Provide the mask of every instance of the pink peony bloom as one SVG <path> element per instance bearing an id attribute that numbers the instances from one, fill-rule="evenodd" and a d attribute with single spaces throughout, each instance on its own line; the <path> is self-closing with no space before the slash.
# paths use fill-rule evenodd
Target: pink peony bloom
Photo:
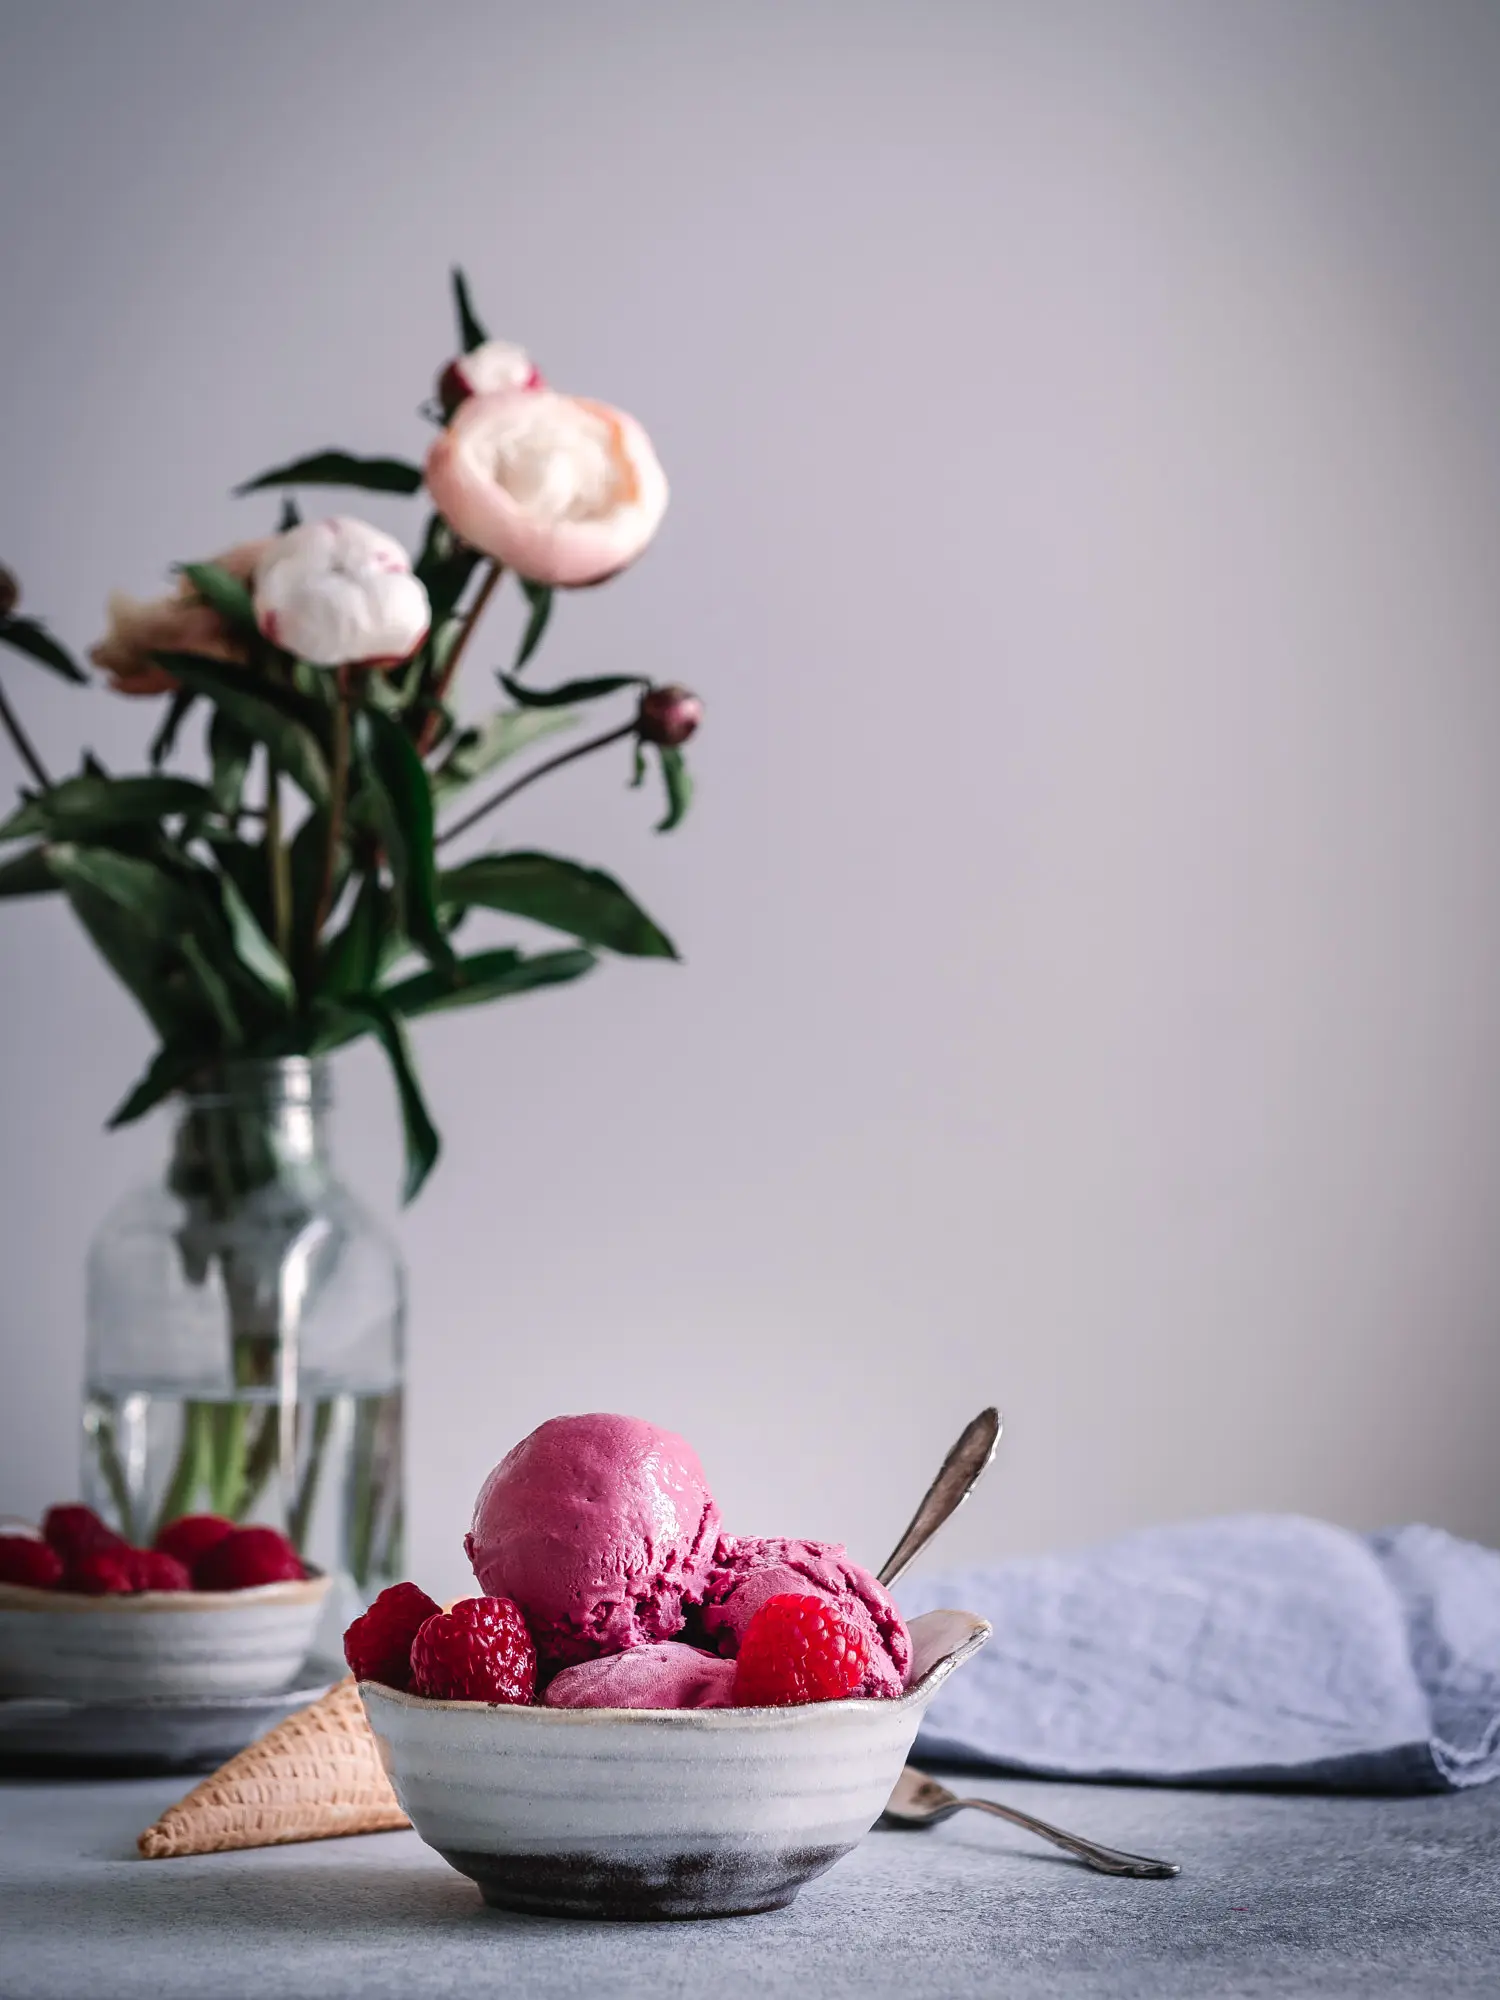
<path id="1" fill-rule="evenodd" d="M 198 597 L 189 581 L 182 578 L 174 595 L 142 601 L 121 593 L 112 593 L 108 602 L 108 631 L 90 651 L 90 660 L 108 675 L 114 691 L 130 695 L 156 695 L 172 691 L 177 684 L 153 657 L 157 652 L 178 651 L 232 664 L 247 664 L 248 654 L 244 639 L 231 631 L 217 612 Z M 274 545 L 268 538 L 241 544 L 211 559 L 214 564 L 242 582 L 248 582 L 263 554 Z"/>
<path id="2" fill-rule="evenodd" d="M 647 436 L 633 418 L 603 404 L 540 389 L 499 391 L 469 397 L 431 448 L 426 465 L 427 484 L 438 510 L 463 540 L 534 583 L 567 587 L 597 583 L 621 570 L 643 552 L 659 526 L 668 501 L 668 483 Z"/>
<path id="3" fill-rule="evenodd" d="M 544 386 L 541 373 L 525 350 L 515 344 L 499 340 L 491 340 L 449 362 L 438 379 L 438 394 L 444 410 L 451 413 L 469 396 L 511 389 L 535 389 Z"/>
<path id="4" fill-rule="evenodd" d="M 408 658 L 427 634 L 431 614 L 425 588 L 414 575 L 407 553 L 394 538 L 358 519 L 338 517 L 302 525 L 274 539 L 255 569 L 253 591 L 257 625 L 268 640 L 316 666 L 394 665 Z"/>

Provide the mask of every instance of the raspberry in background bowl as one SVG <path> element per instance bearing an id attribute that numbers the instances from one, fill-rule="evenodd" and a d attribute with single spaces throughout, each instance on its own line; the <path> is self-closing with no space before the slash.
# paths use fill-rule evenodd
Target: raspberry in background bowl
<path id="1" fill-rule="evenodd" d="M 48 1510 L 43 1535 L 0 1537 L 0 1616 L 0 1696 L 51 1697 L 100 1705 L 272 1694 L 292 1685 L 310 1650 L 329 1579 L 280 1560 L 280 1579 L 237 1589 L 203 1590 L 171 1549 L 135 1550 L 85 1508 L 70 1506 Z M 241 1562 L 240 1573 L 253 1578 L 254 1564 Z"/>

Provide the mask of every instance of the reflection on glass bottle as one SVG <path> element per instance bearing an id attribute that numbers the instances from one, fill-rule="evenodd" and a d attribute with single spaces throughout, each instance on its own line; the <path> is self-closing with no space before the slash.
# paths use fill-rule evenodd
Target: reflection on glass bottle
<path id="1" fill-rule="evenodd" d="M 338 1615 L 401 1574 L 404 1273 L 390 1238 L 336 1177 L 327 1151 L 327 1067 L 310 1059 L 228 1065 L 181 1098 L 166 1180 L 130 1194 L 106 1219 L 89 1250 L 84 1442 L 85 1497 L 134 1541 L 147 1542 L 167 1520 L 196 1511 L 274 1525 L 289 1534 L 306 1560 L 343 1577 Z"/>

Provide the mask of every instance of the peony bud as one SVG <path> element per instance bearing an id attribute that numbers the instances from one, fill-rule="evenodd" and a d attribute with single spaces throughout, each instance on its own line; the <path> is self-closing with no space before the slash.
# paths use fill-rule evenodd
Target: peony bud
<path id="1" fill-rule="evenodd" d="M 20 601 L 21 593 L 19 582 L 14 573 L 4 566 L 0 564 L 0 618 L 7 618 L 14 613 Z"/>
<path id="2" fill-rule="evenodd" d="M 464 400 L 473 395 L 513 389 L 535 389 L 544 386 L 541 374 L 528 353 L 518 345 L 498 340 L 491 340 L 449 362 L 439 377 L 438 394 L 444 411 L 451 415 Z"/>
<path id="3" fill-rule="evenodd" d="M 600 582 L 629 565 L 650 543 L 666 510 L 667 481 L 644 430 L 630 417 L 605 405 L 543 389 L 477 394 L 464 401 L 427 455 L 426 480 L 437 509 L 461 539 L 534 583 L 566 587 Z"/>
<path id="4" fill-rule="evenodd" d="M 636 727 L 638 737 L 644 741 L 667 747 L 677 747 L 690 739 L 702 720 L 704 709 L 701 699 L 683 686 L 673 684 L 653 687 L 644 694 L 639 705 Z"/>
<path id="5" fill-rule="evenodd" d="M 394 538 L 358 519 L 339 517 L 301 525 L 274 539 L 255 571 L 253 589 L 257 626 L 268 640 L 316 666 L 392 666 L 410 657 L 427 633 L 431 614 L 425 589 L 413 573 L 407 553 Z"/>

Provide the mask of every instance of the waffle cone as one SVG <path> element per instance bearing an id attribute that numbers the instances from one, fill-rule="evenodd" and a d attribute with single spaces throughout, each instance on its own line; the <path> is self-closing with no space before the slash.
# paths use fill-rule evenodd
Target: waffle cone
<path id="1" fill-rule="evenodd" d="M 138 1838 L 139 1851 L 145 1858 L 168 1858 L 408 1827 L 384 1770 L 352 1677 L 309 1706 L 294 1713 L 199 1784 Z"/>

